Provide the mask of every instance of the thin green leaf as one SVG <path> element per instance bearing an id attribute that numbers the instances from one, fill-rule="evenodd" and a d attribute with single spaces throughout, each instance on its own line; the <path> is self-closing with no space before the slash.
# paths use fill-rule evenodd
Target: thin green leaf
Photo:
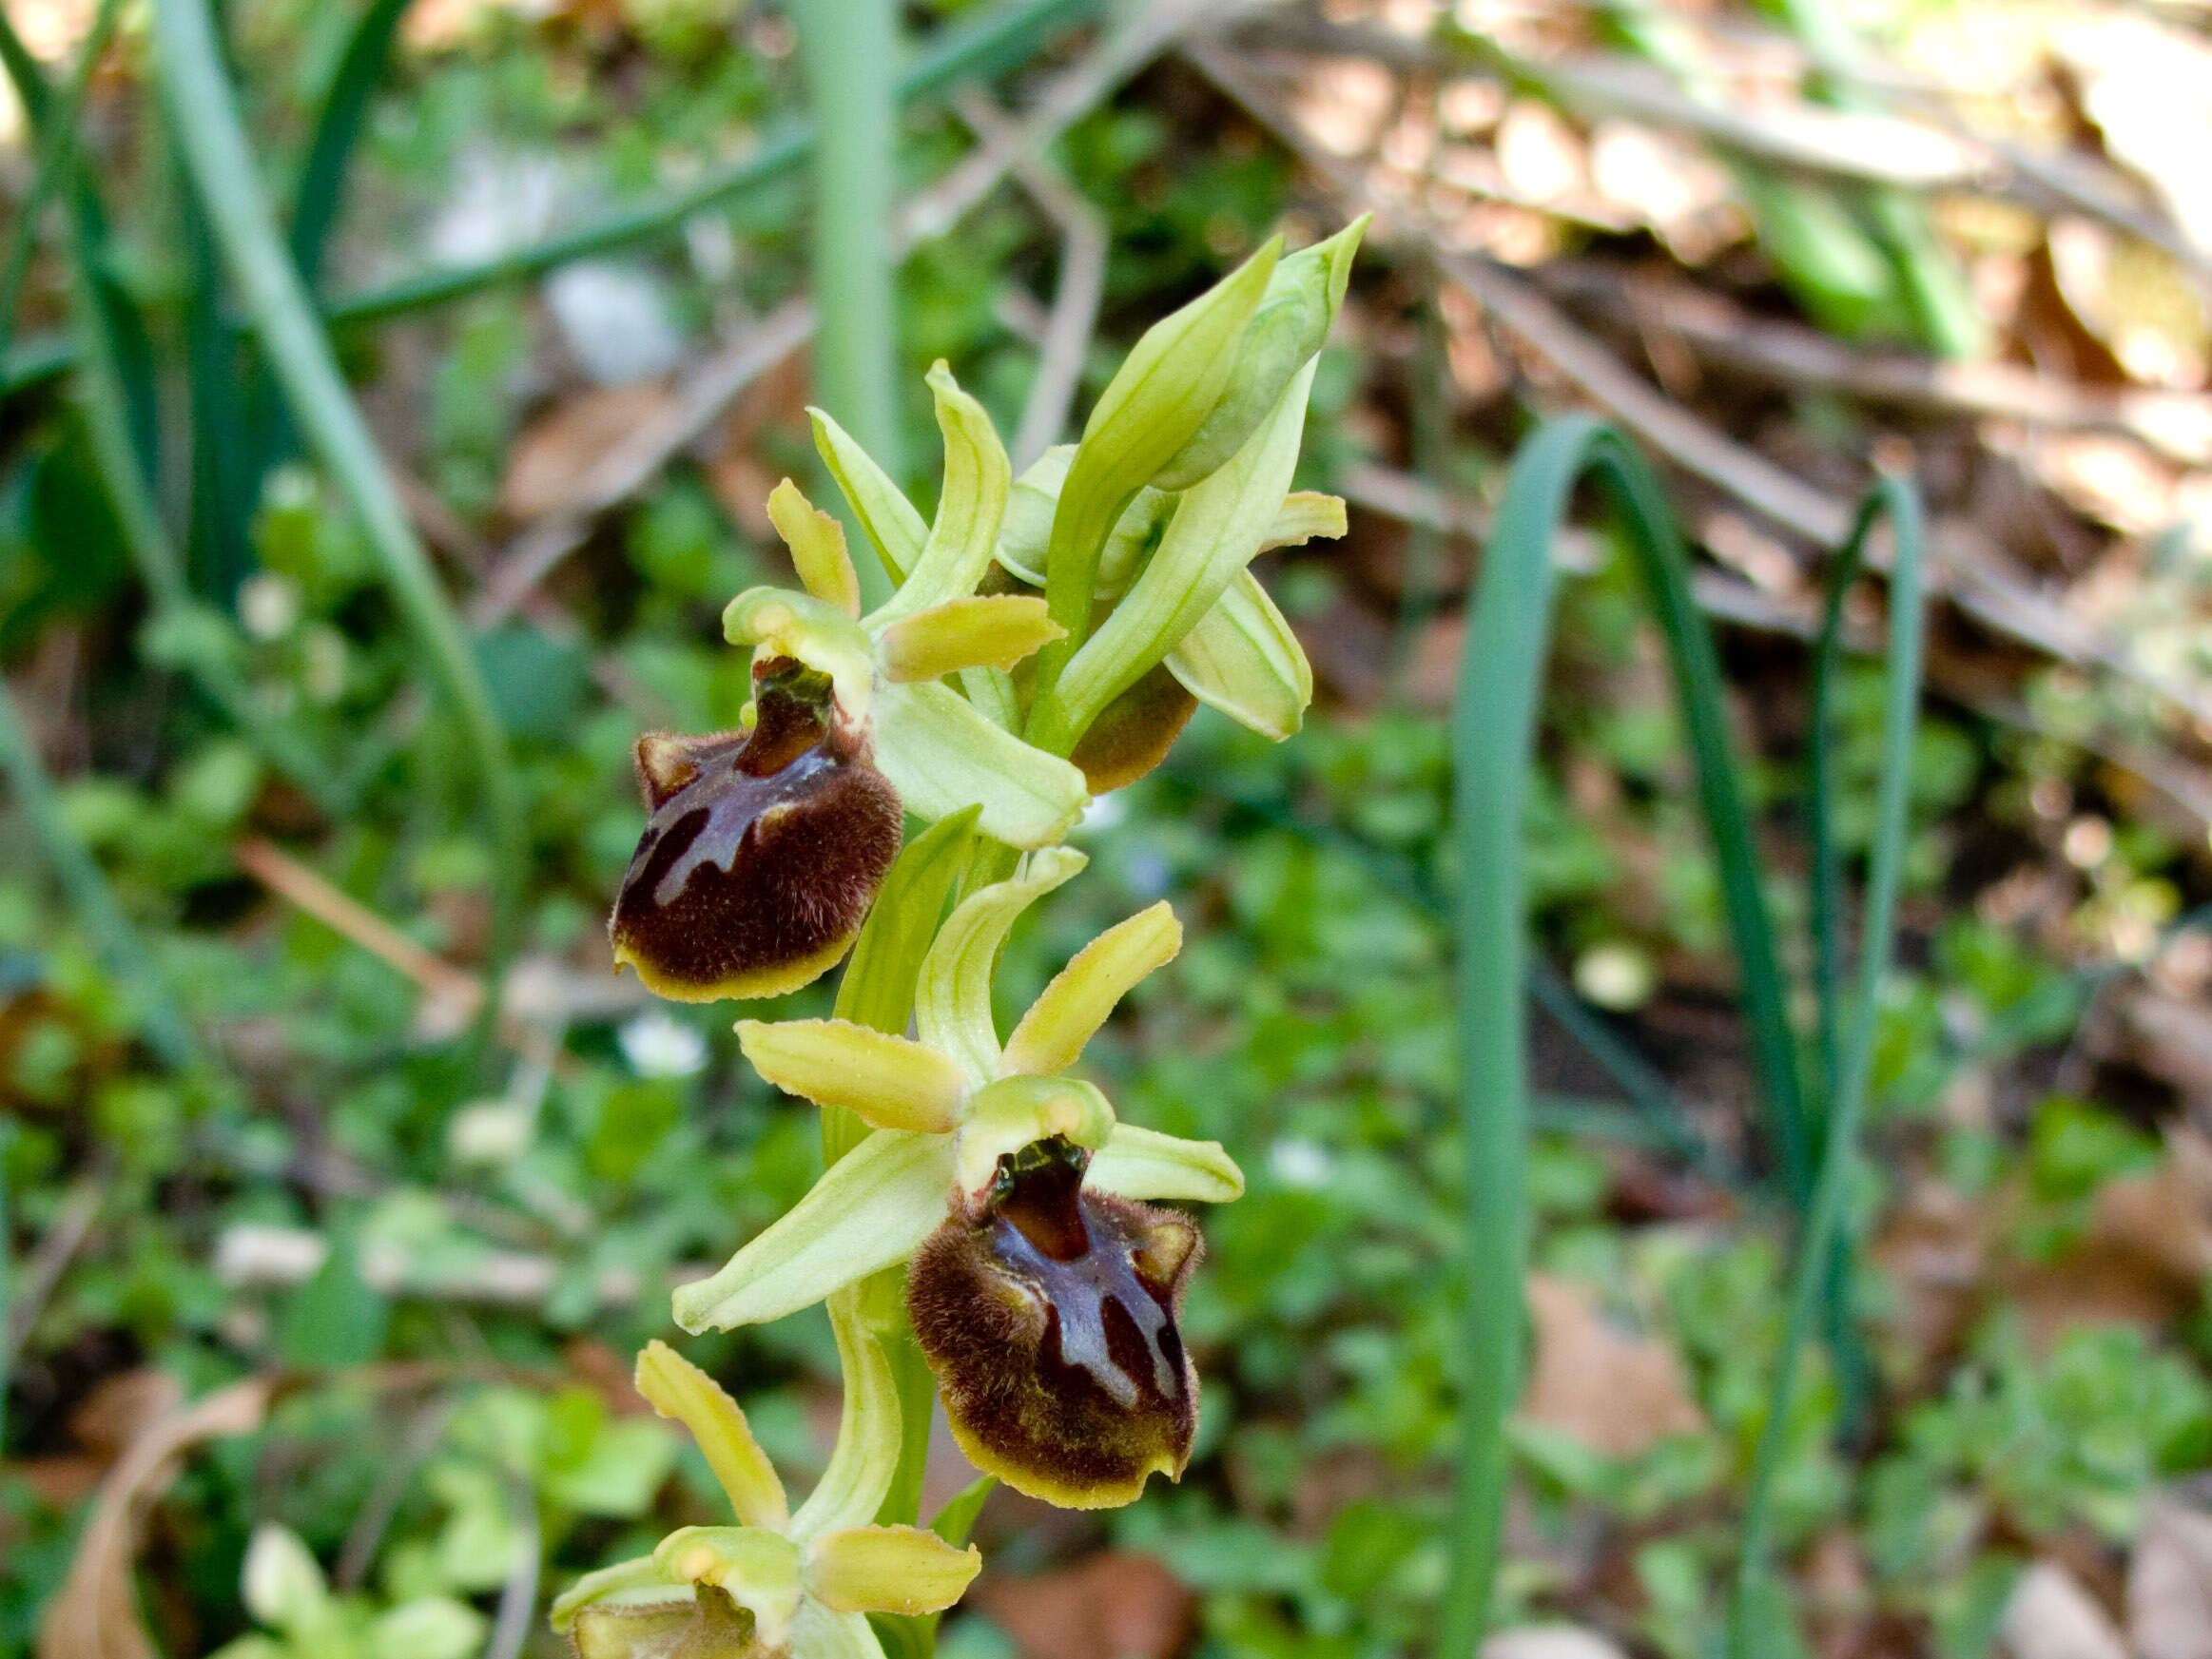
<path id="1" fill-rule="evenodd" d="M 223 64 L 205 0 L 156 0 L 154 29 L 158 68 L 175 142 L 245 299 L 250 316 L 300 426 L 357 512 L 391 588 L 460 723 L 475 762 L 495 858 L 494 917 L 480 1031 L 486 1033 L 499 1005 L 498 986 L 519 932 L 519 886 L 527 874 L 528 849 L 510 757 L 476 662 L 384 470 L 381 458 L 343 379 L 263 196 L 233 89 Z"/>
<path id="2" fill-rule="evenodd" d="M 1839 1241 L 1871 1070 L 1881 985 L 1891 963 L 1896 897 L 1901 878 L 1909 822 L 1911 762 L 1922 679 L 1925 626 L 1919 502 L 1909 483 L 1885 477 L 1866 498 L 1832 573 L 1816 666 L 1814 723 L 1817 757 L 1824 748 L 1844 596 L 1863 565 L 1865 541 L 1876 520 L 1887 518 L 1894 539 L 1881 769 L 1851 1022 L 1837 1041 L 1818 1175 L 1793 1268 L 1789 1318 L 1754 1462 L 1730 1630 L 1730 1651 L 1737 1659 L 1754 1655 L 1770 1550 L 1772 1489 L 1781 1456 L 1799 1357 L 1814 1324 Z M 1834 910 L 1823 920 L 1823 995 L 1841 998 L 1841 975 L 1835 949 Z M 1838 884 L 1832 875 L 1823 878 L 1822 904 L 1834 906 Z M 1831 1012 L 1828 1023 L 1841 1028 L 1840 1015 Z"/>
<path id="3" fill-rule="evenodd" d="M 296 197 L 289 244 L 303 283 L 311 290 L 318 288 L 328 238 L 340 212 L 347 171 L 374 94 L 409 0 L 368 0 L 340 55 L 323 99 Z"/>
<path id="4" fill-rule="evenodd" d="M 54 99 L 40 125 L 30 187 L 18 209 L 18 217 L 0 273 L 0 358 L 5 358 L 12 339 L 14 321 L 46 206 L 66 181 L 73 178 L 76 170 L 79 117 L 89 80 L 106 51 L 121 9 L 121 0 L 103 0 L 80 50 L 77 63 L 63 91 Z"/>
<path id="5" fill-rule="evenodd" d="M 1473 1651 L 1484 1628 L 1501 1542 L 1508 1455 L 1503 1427 L 1521 1385 L 1522 1302 L 1528 1224 L 1525 1168 L 1528 1116 L 1525 1043 L 1521 1000 L 1526 947 L 1521 822 L 1556 587 L 1551 547 L 1581 476 L 1592 473 L 1622 526 L 1665 638 L 1744 984 L 1758 1065 L 1785 1160 L 1803 1161 L 1802 1101 L 1778 962 L 1726 735 L 1711 638 L 1690 594 L 1686 549 L 1647 467 L 1616 432 L 1585 416 L 1548 422 L 1523 449 L 1510 473 L 1481 572 L 1466 637 L 1453 726 L 1454 816 L 1463 880 L 1457 925 L 1466 1199 L 1467 1361 L 1454 1557 L 1439 1636 L 1439 1651 Z"/>

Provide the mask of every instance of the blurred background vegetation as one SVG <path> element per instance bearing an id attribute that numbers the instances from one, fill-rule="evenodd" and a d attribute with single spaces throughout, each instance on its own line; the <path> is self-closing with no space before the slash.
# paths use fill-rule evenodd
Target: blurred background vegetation
<path id="1" fill-rule="evenodd" d="M 1269 561 L 1323 687 L 1305 731 L 1275 747 L 1203 712 L 1166 767 L 1094 810 L 1093 872 L 1015 941 L 1001 983 L 1015 1008 L 1097 926 L 1165 896 L 1191 940 L 1093 1051 L 1125 1114 L 1231 1147 L 1252 1189 L 1216 1212 L 1187 1322 L 1208 1386 L 1191 1475 L 1110 1515 L 1063 1514 L 1000 1493 L 981 1519 L 989 1571 L 941 1638 L 960 1658 L 1418 1652 L 1443 1592 L 1460 1331 L 1446 723 L 1468 580 L 1511 448 L 1541 413 L 1598 408 L 1661 462 L 1695 536 L 1777 916 L 1809 906 L 1803 759 L 1819 563 L 1875 467 L 1913 473 L 1931 505 L 1931 636 L 1897 964 L 1883 993 L 1848 1297 L 1865 1351 L 1800 1389 L 1774 1496 L 1792 1604 L 1774 1653 L 2202 1659 L 2212 1640 L 2212 937 L 2190 924 L 2212 892 L 2212 13 L 2197 0 L 1872 0 L 1853 5 L 943 0 L 884 12 L 900 48 L 802 62 L 844 9 L 728 0 L 4 0 L 0 251 L 0 1088 L 8 1309 L 0 1497 L 0 1653 L 460 1656 L 557 1652 L 541 1610 L 570 1579 L 712 1509 L 708 1471 L 627 1386 L 674 1279 L 717 1262 L 811 1183 L 817 1125 L 740 1064 L 727 1009 L 654 1005 L 609 971 L 602 919 L 641 825 L 628 751 L 640 729 L 727 726 L 746 690 L 715 619 L 738 588 L 789 577 L 763 504 L 779 476 L 812 477 L 803 404 L 850 386 L 926 511 L 937 459 L 922 370 L 944 357 L 1026 460 L 1070 431 L 1131 338 L 1278 227 L 1299 244 L 1376 209 L 1344 323 L 1321 362 L 1300 483 L 1349 498 L 1350 537 Z M 1605 534 L 1574 537 L 1525 833 L 1535 914 L 1532 1346 L 1502 1591 L 1500 1659 L 1700 1658 L 1713 1651 L 1782 1323 L 1790 1222 L 1658 640 Z M 836 1418 L 829 1329 L 818 1314 L 694 1344 L 787 1469 L 818 1470 Z M 1864 850 L 1880 752 L 1880 670 L 1855 662 L 1839 685 L 1843 847 Z M 283 1597 L 241 1597 L 243 1547 L 261 1522 L 290 1528 L 320 1565 Z M 835 221 L 882 187 L 896 280 L 838 264 Z M 807 142 L 891 118 L 888 175 Z M 1879 583 L 1846 614 L 1853 638 L 1878 635 Z"/>

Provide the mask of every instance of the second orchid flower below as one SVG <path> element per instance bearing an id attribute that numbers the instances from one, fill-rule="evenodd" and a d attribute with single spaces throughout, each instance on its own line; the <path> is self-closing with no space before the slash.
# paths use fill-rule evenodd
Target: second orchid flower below
<path id="1" fill-rule="evenodd" d="M 919 1041 L 837 1021 L 740 1022 L 742 1047 L 763 1077 L 819 1105 L 847 1108 L 877 1128 L 859 1148 L 833 1165 L 809 1194 L 710 1278 L 676 1291 L 677 1322 L 693 1331 L 771 1321 L 911 1256 L 906 1297 L 918 1338 L 935 1368 L 956 1437 L 974 1462 L 1021 1490 L 1071 1508 L 1128 1503 L 1154 1472 L 1180 1475 L 1196 1425 L 1196 1385 L 1174 1321 L 1199 1243 L 1190 1222 L 1135 1200 L 1233 1200 L 1243 1178 L 1222 1148 L 1121 1124 L 1096 1086 L 1065 1074 L 1123 994 L 1180 948 L 1180 928 L 1164 903 L 1128 919 L 1088 945 L 1044 991 L 1002 1045 L 990 1017 L 990 974 L 999 947 L 1022 910 L 1084 866 L 1082 854 L 1057 847 L 1034 854 L 1013 878 L 982 888 L 954 909 L 924 959 L 916 1002 Z"/>

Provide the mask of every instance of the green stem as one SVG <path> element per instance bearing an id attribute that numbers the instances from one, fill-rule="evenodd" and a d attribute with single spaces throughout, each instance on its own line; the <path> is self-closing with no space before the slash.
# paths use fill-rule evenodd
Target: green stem
<path id="1" fill-rule="evenodd" d="M 940 821 L 904 849 L 882 889 L 840 980 L 835 1016 L 888 1033 L 904 1034 L 911 1016 L 921 969 L 957 878 L 967 860 L 978 808 Z M 900 1401 L 902 1437 L 899 1465 L 877 1518 L 882 1525 L 918 1523 L 935 1394 L 934 1377 L 902 1317 L 899 1327 L 884 1335 L 884 1351 L 893 1372 Z M 825 1108 L 822 1129 L 825 1166 L 844 1156 L 870 1131 L 850 1108 Z M 895 1282 L 903 1269 L 885 1269 Z M 914 1640 L 924 1640 L 918 1624 Z"/>
<path id="2" fill-rule="evenodd" d="M 204 0 L 156 0 L 156 55 L 174 138 L 299 426 L 348 498 L 472 749 L 493 847 L 495 887 L 481 1030 L 496 1017 L 500 980 L 517 937 L 528 846 L 513 768 L 485 685 L 454 612 L 390 483 L 376 445 L 347 388 L 262 192 Z"/>
<path id="3" fill-rule="evenodd" d="M 1501 1544 L 1510 1458 L 1504 1426 L 1519 1391 L 1528 1220 L 1525 1166 L 1529 1116 L 1522 993 L 1526 948 L 1522 816 L 1558 577 L 1550 550 L 1579 479 L 1591 473 L 1624 531 L 1664 637 L 1744 980 L 1744 1001 L 1785 1156 L 1801 1123 L 1801 1100 L 1778 964 L 1728 742 L 1711 638 L 1690 591 L 1687 551 L 1650 471 L 1618 433 L 1583 415 L 1549 421 L 1524 445 L 1512 469 L 1483 562 L 1465 639 L 1453 726 L 1454 813 L 1462 882 L 1457 922 L 1466 1206 L 1465 1286 L 1467 1360 L 1452 1567 L 1434 1650 L 1441 1654 L 1473 1653 L 1486 1626 Z"/>
<path id="4" fill-rule="evenodd" d="M 40 123 L 33 177 L 0 271 L 0 361 L 7 357 L 23 288 L 36 243 L 39 222 L 61 179 L 75 172 L 78 119 L 89 80 L 105 52 L 120 10 L 120 0 L 103 0 L 70 79 L 58 99 L 50 104 Z"/>
<path id="5" fill-rule="evenodd" d="M 146 1044 L 165 1066 L 178 1073 L 196 1070 L 202 1057 L 197 1040 L 150 956 L 123 914 L 103 873 L 68 821 L 56 790 L 19 715 L 12 694 L 0 685 L 0 764 L 75 916 L 87 931 L 105 968 L 131 998 Z"/>
<path id="6" fill-rule="evenodd" d="M 1871 1070 L 1880 989 L 1891 960 L 1896 897 L 1905 855 L 1912 750 L 1922 674 L 1924 625 L 1918 500 L 1909 484 L 1885 478 L 1865 500 L 1832 575 L 1816 661 L 1814 702 L 1816 744 L 1825 742 L 1844 596 L 1862 566 L 1864 543 L 1874 522 L 1886 516 L 1894 537 L 1881 775 L 1851 1025 L 1840 1045 L 1814 1201 L 1799 1240 L 1783 1341 L 1754 1460 L 1730 1629 L 1732 1659 L 1748 1659 L 1756 1646 L 1756 1630 L 1771 1613 L 1766 1593 L 1774 1483 L 1786 1442 L 1796 1371 L 1833 1271 L 1855 1160 L 1856 1138 Z M 1823 901 L 1834 903 L 1834 884 L 1823 881 Z M 1836 928 L 1832 916 L 1821 926 L 1831 939 Z"/>
<path id="7" fill-rule="evenodd" d="M 836 411 L 854 436 L 894 480 L 903 476 L 902 437 L 896 381 L 896 324 L 888 232 L 894 191 L 893 144 L 898 101 L 891 69 L 898 46 L 894 0 L 803 0 L 799 8 L 801 63 L 819 137 L 813 151 L 813 239 L 811 286 L 822 319 L 815 336 L 811 366 L 817 401 Z M 863 609 L 872 609 L 889 598 L 888 578 L 877 560 L 857 560 Z"/>

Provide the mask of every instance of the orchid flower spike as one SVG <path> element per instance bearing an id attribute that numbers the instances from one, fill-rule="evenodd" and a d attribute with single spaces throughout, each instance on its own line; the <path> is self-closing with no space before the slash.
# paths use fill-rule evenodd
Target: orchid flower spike
<path id="1" fill-rule="evenodd" d="M 758 588 L 739 595 L 725 611 L 725 637 L 752 650 L 753 699 L 740 731 L 698 737 L 648 733 L 635 749 L 650 820 L 617 897 L 610 930 L 617 962 L 631 965 L 656 994 L 692 1002 L 781 994 L 816 979 L 849 949 L 898 849 L 906 810 L 931 820 L 978 805 L 982 832 L 1017 848 L 1046 846 L 1064 834 L 1089 798 L 1081 770 L 1021 741 L 972 698 L 995 692 L 1006 670 L 1061 633 L 1039 598 L 974 593 L 990 561 L 1010 485 L 1009 464 L 986 414 L 939 362 L 929 376 L 947 451 L 942 502 L 891 601 L 864 618 L 843 529 L 786 479 L 769 497 L 769 515 L 790 549 L 805 592 Z M 976 679 L 965 698 L 939 681 L 954 672 Z"/>
<path id="2" fill-rule="evenodd" d="M 1019 915 L 1085 865 L 1081 853 L 1054 847 L 1032 854 L 1012 878 L 980 889 L 953 910 L 924 961 L 915 1001 L 920 1041 L 837 1020 L 738 1023 L 742 1049 L 765 1079 L 820 1105 L 849 1107 L 876 1130 L 716 1274 L 674 1292 L 676 1322 L 690 1331 L 773 1321 L 912 1256 L 906 1297 L 918 1339 L 937 1372 L 956 1437 L 975 1463 L 1022 1491 L 1070 1508 L 1129 1503 L 1155 1471 L 1179 1476 L 1196 1427 L 1196 1382 L 1174 1322 L 1199 1244 L 1192 1223 L 1134 1200 L 1231 1201 L 1242 1192 L 1242 1175 L 1221 1148 L 1121 1124 L 1096 1087 L 1066 1074 L 1124 993 L 1180 949 L 1180 928 L 1163 901 L 1093 940 L 1043 992 L 1002 1045 L 991 1018 L 991 978 L 999 951 Z"/>
<path id="3" fill-rule="evenodd" d="M 980 1555 L 918 1528 L 871 1524 L 894 1476 L 900 1447 L 900 1416 L 893 1378 L 877 1336 L 863 1321 L 858 1288 L 831 1299 L 831 1314 L 846 1384 L 843 1422 L 830 1463 L 814 1494 L 793 1514 L 784 1488 L 737 1405 L 708 1374 L 656 1340 L 636 1362 L 636 1387 L 660 1414 L 689 1428 L 731 1503 L 738 1525 L 681 1528 L 649 1555 L 586 1574 L 553 1605 L 553 1629 L 570 1634 L 580 1659 L 660 1659 L 676 1654 L 750 1659 L 884 1659 L 865 1613 L 933 1613 L 955 1603 L 980 1569 Z"/>

